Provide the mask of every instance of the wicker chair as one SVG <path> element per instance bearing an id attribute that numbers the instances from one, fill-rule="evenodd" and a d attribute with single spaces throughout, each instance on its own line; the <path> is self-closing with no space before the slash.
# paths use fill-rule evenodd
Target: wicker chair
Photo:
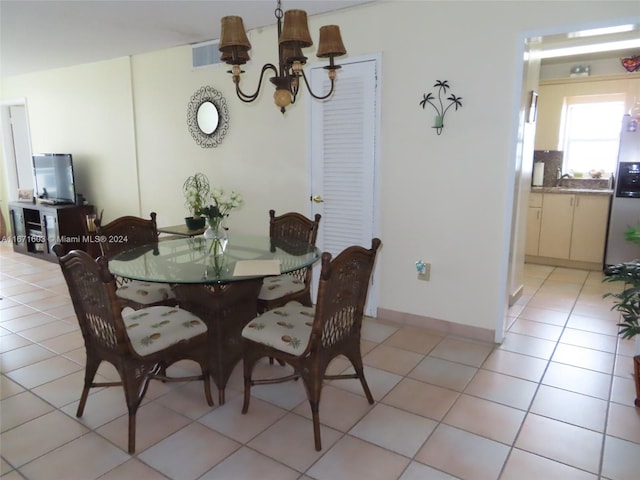
<path id="1" fill-rule="evenodd" d="M 95 219 L 96 233 L 100 246 L 103 255 L 109 259 L 122 252 L 137 247 L 147 245 L 157 245 L 158 235 L 155 212 L 151 212 L 149 220 L 133 216 L 126 216 L 120 217 L 103 226 L 100 219 Z M 142 308 L 155 305 L 176 306 L 175 296 L 170 285 L 161 283 L 153 283 L 116 277 L 118 288 L 117 293 L 123 307 L 128 306 L 136 310 Z"/>
<path id="2" fill-rule="evenodd" d="M 313 422 L 315 450 L 321 450 L 319 415 L 319 401 L 324 380 L 341 379 L 359 379 L 369 404 L 374 402 L 364 375 L 360 344 L 361 323 L 372 271 L 377 252 L 381 244 L 380 239 L 374 238 L 370 250 L 357 246 L 350 246 L 332 260 L 329 253 L 322 253 L 322 266 L 317 301 L 315 309 L 294 303 L 267 312 L 255 318 L 242 330 L 243 342 L 244 400 L 242 413 L 246 413 L 249 407 L 251 387 L 255 385 L 277 383 L 293 379 L 302 378 L 311 408 Z M 278 378 L 262 379 L 252 379 L 252 371 L 257 361 L 263 357 L 272 357 L 293 367 L 293 374 Z M 325 375 L 328 364 L 338 355 L 343 355 L 349 359 L 355 369 L 355 374 Z"/>
<path id="3" fill-rule="evenodd" d="M 115 279 L 108 270 L 107 260 L 103 257 L 95 260 L 84 251 L 74 250 L 65 255 L 64 247 L 57 244 L 54 248 L 65 278 L 84 340 L 86 352 L 86 360 L 84 384 L 76 415 L 81 418 L 91 387 L 123 386 L 129 416 L 128 435 L 128 453 L 135 453 L 136 419 L 137 410 L 147 390 L 149 382 L 153 378 L 169 382 L 203 380 L 207 404 L 213 405 L 210 386 L 210 374 L 208 364 L 208 338 L 206 325 L 196 316 L 177 307 L 154 306 L 131 312 L 123 315 L 116 291 Z M 191 359 L 200 365 L 202 374 L 198 376 L 178 377 L 168 377 L 160 374 L 178 360 Z M 122 382 L 94 383 L 95 375 L 102 360 L 111 363 L 119 373 Z"/>
<path id="4" fill-rule="evenodd" d="M 284 305 L 291 301 L 297 301 L 306 306 L 312 306 L 311 296 L 312 266 L 304 268 L 287 274 L 265 278 L 260 292 L 258 296 L 258 312 L 262 313 Z M 315 246 L 321 215 L 316 213 L 313 221 L 298 213 L 291 212 L 275 217 L 275 210 L 270 210 L 270 235 L 274 249 L 278 247 L 288 250 L 287 245 L 287 240 L 294 240 Z"/>
<path id="5" fill-rule="evenodd" d="M 191 285 L 183 284 L 174 286 L 174 290 L 180 307 L 193 313 L 203 320 L 207 326 L 209 338 L 209 369 L 214 382 L 218 389 L 218 404 L 225 404 L 225 388 L 232 371 L 242 357 L 242 342 L 241 331 L 247 323 L 255 318 L 257 297 L 261 284 L 261 279 L 248 279 L 221 285 Z"/>

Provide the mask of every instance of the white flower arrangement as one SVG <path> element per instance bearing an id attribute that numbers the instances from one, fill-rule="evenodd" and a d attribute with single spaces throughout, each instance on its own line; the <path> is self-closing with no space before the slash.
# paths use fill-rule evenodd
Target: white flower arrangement
<path id="1" fill-rule="evenodd" d="M 227 195 L 222 188 L 214 188 L 211 192 L 209 199 L 214 203 L 206 207 L 200 208 L 200 214 L 205 215 L 208 219 L 210 226 L 219 226 L 220 223 L 224 218 L 229 216 L 230 211 L 241 206 L 244 202 L 241 194 L 235 191 L 232 191 Z"/>

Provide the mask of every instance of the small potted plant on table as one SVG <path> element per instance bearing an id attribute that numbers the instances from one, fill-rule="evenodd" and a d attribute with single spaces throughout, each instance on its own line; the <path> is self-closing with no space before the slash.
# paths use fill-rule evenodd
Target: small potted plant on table
<path id="1" fill-rule="evenodd" d="M 634 402 L 635 406 L 640 408 L 640 335 L 640 284 L 640 258 L 632 261 L 606 267 L 604 281 L 611 282 L 624 282 L 624 289 L 618 293 L 607 293 L 604 297 L 611 297 L 615 299 L 612 309 L 620 312 L 623 320 L 617 325 L 621 328 L 618 333 L 622 338 L 629 339 L 636 337 L 635 353 L 633 358 L 634 366 L 634 376 L 636 392 L 636 398 Z M 636 228 L 630 227 L 625 233 L 625 238 L 632 242 L 640 244 L 640 223 Z"/>
<path id="2" fill-rule="evenodd" d="M 205 224 L 205 217 L 201 216 L 201 210 L 206 206 L 210 196 L 210 184 L 208 178 L 202 173 L 199 172 L 186 179 L 183 185 L 183 190 L 185 198 L 185 206 L 189 209 L 191 216 L 185 218 L 186 227 L 190 230 L 195 230 L 202 229 Z"/>

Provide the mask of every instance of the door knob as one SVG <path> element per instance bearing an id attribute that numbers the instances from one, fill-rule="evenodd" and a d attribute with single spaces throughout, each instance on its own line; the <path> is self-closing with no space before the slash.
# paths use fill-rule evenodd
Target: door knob
<path id="1" fill-rule="evenodd" d="M 319 195 L 316 195 L 312 197 L 312 200 L 316 203 L 320 203 L 324 202 L 323 198 Z"/>

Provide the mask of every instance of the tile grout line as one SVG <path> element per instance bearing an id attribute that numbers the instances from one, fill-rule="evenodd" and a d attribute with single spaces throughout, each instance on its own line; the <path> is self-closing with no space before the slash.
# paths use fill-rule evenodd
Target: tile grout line
<path id="1" fill-rule="evenodd" d="M 563 334 L 566 328 L 572 313 L 575 308 L 579 297 L 588 279 L 588 273 L 581 285 L 570 310 L 559 334 L 554 347 L 547 361 L 546 366 L 540 377 L 540 380 L 536 384 L 535 392 L 533 394 L 524 418 L 518 430 L 510 447 L 509 452 L 498 476 L 498 480 L 504 474 L 504 470 L 513 451 L 516 447 L 516 444 L 524 426 L 525 421 L 529 415 L 538 415 L 530 411 L 540 388 L 557 349 Z M 590 474 L 593 473 L 573 465 L 562 462 L 556 459 L 545 457 L 535 452 L 530 452 L 527 450 L 522 450 L 529 453 L 570 467 Z M 605 429 L 602 433 L 603 441 L 600 453 L 600 459 L 598 471 L 596 474 L 600 479 L 602 464 L 602 454 L 604 447 Z M 531 298 L 532 299 L 540 290 L 544 284 L 548 281 L 550 276 L 557 270 L 557 266 L 553 269 L 541 284 Z M 565 420 L 560 422 L 573 425 Z M 547 416 L 544 417 L 554 420 L 561 421 Z M 609 403 L 607 401 L 607 412 Z"/>
<path id="2" fill-rule="evenodd" d="M 524 426 L 526 420 L 530 413 L 531 407 L 536 397 L 543 379 L 546 373 L 554 353 L 557 346 L 557 341 L 556 346 L 551 354 L 550 354 L 545 367 L 540 377 L 531 399 L 524 416 L 510 446 L 509 450 L 498 475 L 497 479 L 500 479 L 504 473 L 509 460 L 516 446 L 515 446 Z M 515 323 L 524 309 L 540 290 L 545 283 L 556 269 L 554 268 L 544 279 L 521 311 L 516 317 L 512 323 L 512 325 Z M 558 338 L 558 342 L 562 334 L 562 331 Z M 565 325 L 568 321 L 569 315 L 566 320 Z M 527 452 L 536 455 L 532 452 Z"/>

